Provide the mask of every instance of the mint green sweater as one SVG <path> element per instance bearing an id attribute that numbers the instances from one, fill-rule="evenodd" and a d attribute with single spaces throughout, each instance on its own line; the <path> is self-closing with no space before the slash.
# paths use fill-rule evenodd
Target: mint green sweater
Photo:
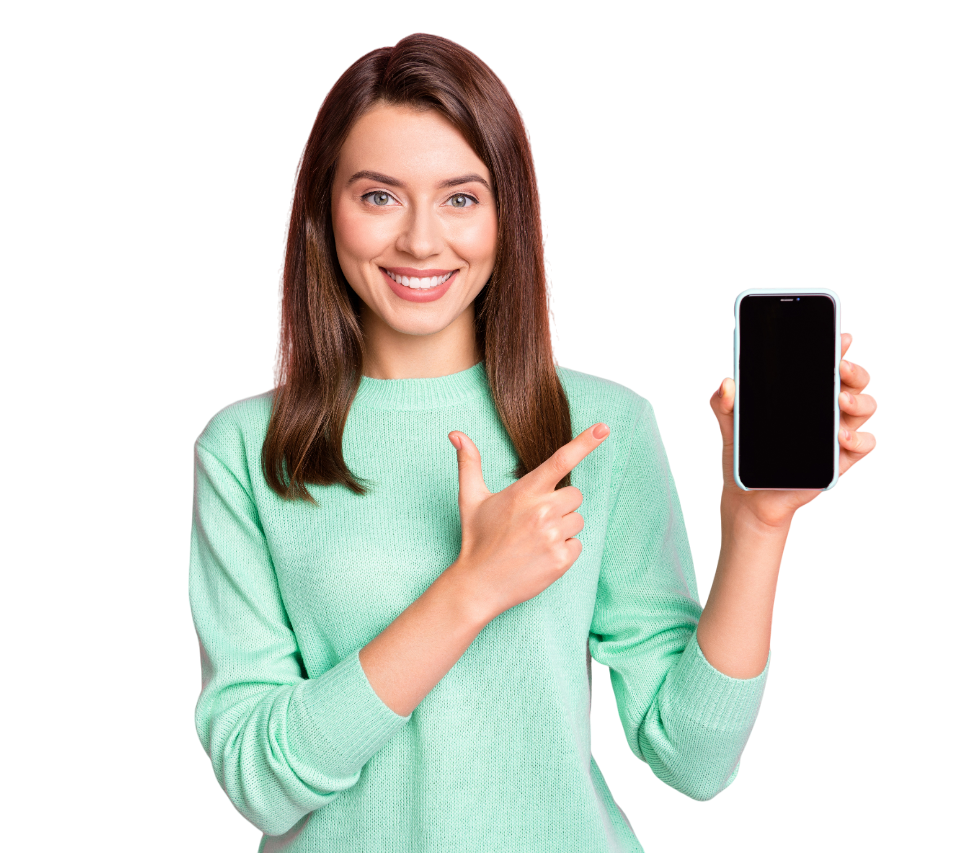
<path id="1" fill-rule="evenodd" d="M 661 781 L 692 798 L 706 801 L 732 783 L 758 711 L 768 670 L 751 679 L 731 678 L 708 664 L 695 638 L 701 607 L 679 499 L 650 402 L 622 384 L 558 366 L 570 402 L 574 435 L 603 420 L 611 436 L 572 470 L 572 483 L 582 491 L 582 553 L 566 574 L 543 592 L 495 617 L 409 716 L 400 716 L 382 702 L 367 679 L 357 656 L 459 556 L 458 466 L 448 433 L 456 428 L 471 437 L 481 453 L 484 479 L 493 493 L 511 485 L 516 457 L 494 407 L 483 362 L 455 374 L 429 379 L 379 380 L 363 376 L 342 439 L 349 469 L 375 484 L 360 497 L 343 487 L 307 486 L 319 506 L 284 501 L 266 486 L 259 467 L 272 391 L 236 402 L 215 413 L 196 441 L 189 581 L 190 607 L 200 645 L 202 686 L 195 712 L 196 729 L 220 785 L 238 811 L 264 833 L 259 851 L 439 853 L 598 853 L 642 850 L 623 810 L 616 803 L 590 751 L 591 657 L 608 668 L 627 745 Z"/>

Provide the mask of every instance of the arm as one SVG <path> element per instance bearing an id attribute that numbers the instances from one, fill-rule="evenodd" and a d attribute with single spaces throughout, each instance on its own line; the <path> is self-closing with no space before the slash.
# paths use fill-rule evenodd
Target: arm
<path id="1" fill-rule="evenodd" d="M 359 652 L 359 659 L 373 688 L 383 701 L 398 714 L 409 715 L 458 660 L 491 619 L 473 606 L 471 595 L 465 589 L 455 563 L 438 577 L 417 600 L 406 609 L 381 633 Z"/>
<path id="2" fill-rule="evenodd" d="M 202 688 L 195 709 L 196 730 L 219 783 L 239 813 L 267 835 L 281 835 L 310 812 L 325 805 L 357 782 L 363 765 L 407 722 L 381 702 L 367 683 L 356 654 L 351 654 L 315 679 L 306 679 L 300 652 L 281 597 L 271 557 L 254 502 L 243 482 L 247 480 L 243 456 L 229 441 L 221 442 L 218 456 L 199 441 L 195 444 L 195 482 L 189 575 L 189 598 L 201 654 Z"/>
<path id="3" fill-rule="evenodd" d="M 821 489 L 769 490 L 739 490 L 733 476 L 735 382 L 727 377 L 710 399 L 710 404 L 719 422 L 723 439 L 722 471 L 724 484 L 721 503 L 722 539 L 720 558 L 706 608 L 699 623 L 698 639 L 710 662 L 722 671 L 736 677 L 750 677 L 764 666 L 769 652 L 773 607 L 781 558 L 794 512 L 823 493 Z M 843 360 L 840 366 L 841 390 L 839 397 L 841 427 L 839 435 L 839 472 L 841 476 L 876 446 L 873 434 L 854 432 L 876 411 L 876 402 L 870 395 L 862 394 L 870 379 L 869 373 L 860 366 Z M 842 355 L 851 347 L 852 335 L 842 332 Z"/>
<path id="4" fill-rule="evenodd" d="M 724 493 L 721 507 L 722 537 L 719 561 L 708 599 L 697 628 L 697 639 L 707 661 L 718 670 L 734 678 L 752 678 L 764 670 L 769 654 L 773 610 L 781 559 L 792 518 L 776 526 L 762 524 L 741 507 L 735 507 Z"/>

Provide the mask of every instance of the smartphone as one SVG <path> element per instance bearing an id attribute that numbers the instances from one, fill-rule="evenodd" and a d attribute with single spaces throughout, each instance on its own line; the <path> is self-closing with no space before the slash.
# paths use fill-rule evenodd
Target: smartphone
<path id="1" fill-rule="evenodd" d="M 740 489 L 831 489 L 839 479 L 839 409 L 841 344 L 839 296 L 831 290 L 820 288 L 793 291 L 755 287 L 741 292 L 735 300 L 734 363 L 736 394 L 734 409 L 734 479 Z"/>

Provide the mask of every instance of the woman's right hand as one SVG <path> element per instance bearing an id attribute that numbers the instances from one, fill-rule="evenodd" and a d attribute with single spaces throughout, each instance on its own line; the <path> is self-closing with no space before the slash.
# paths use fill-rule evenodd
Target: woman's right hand
<path id="1" fill-rule="evenodd" d="M 488 622 L 508 609 L 537 595 L 565 574 L 581 553 L 583 545 L 575 536 L 584 528 L 584 518 L 576 512 L 583 499 L 581 491 L 572 485 L 555 491 L 557 484 L 607 438 L 610 431 L 605 424 L 596 424 L 560 448 L 541 465 L 498 493 L 491 493 L 484 482 L 479 451 L 463 432 L 450 432 L 451 443 L 458 436 L 459 506 L 462 534 L 461 552 L 457 560 L 448 570 L 461 576 Z M 595 429 L 603 433 L 599 438 L 592 433 Z"/>

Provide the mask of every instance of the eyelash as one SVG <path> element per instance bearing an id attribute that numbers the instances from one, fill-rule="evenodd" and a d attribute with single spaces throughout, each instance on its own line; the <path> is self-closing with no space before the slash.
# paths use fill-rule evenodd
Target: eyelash
<path id="1" fill-rule="evenodd" d="M 459 192 L 451 195 L 447 200 L 448 201 L 455 197 L 462 196 L 471 200 L 475 203 L 469 207 L 480 203 L 478 199 L 471 194 L 466 192 Z M 360 199 L 363 200 L 370 196 L 377 194 L 384 193 L 391 198 L 396 198 L 392 194 L 384 190 L 377 190 L 368 192 L 360 196 Z M 374 207 L 385 207 L 388 205 L 377 205 L 373 204 Z M 454 209 L 465 209 L 467 208 L 462 208 L 454 207 Z"/>

